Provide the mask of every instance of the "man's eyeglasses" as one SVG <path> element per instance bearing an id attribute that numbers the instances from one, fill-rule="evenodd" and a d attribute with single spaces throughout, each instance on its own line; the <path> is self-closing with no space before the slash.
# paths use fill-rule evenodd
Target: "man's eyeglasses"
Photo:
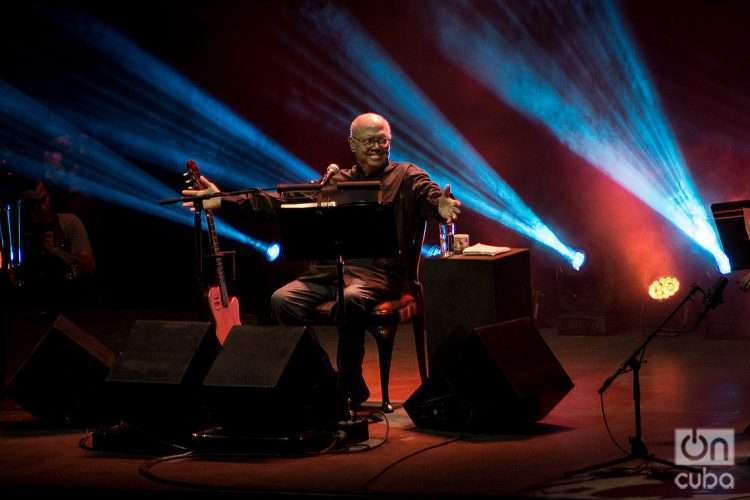
<path id="1" fill-rule="evenodd" d="M 361 139 L 354 136 L 350 137 L 362 145 L 367 148 L 377 145 L 381 147 L 387 147 L 391 142 L 391 138 L 385 137 L 372 137 L 364 139 Z"/>

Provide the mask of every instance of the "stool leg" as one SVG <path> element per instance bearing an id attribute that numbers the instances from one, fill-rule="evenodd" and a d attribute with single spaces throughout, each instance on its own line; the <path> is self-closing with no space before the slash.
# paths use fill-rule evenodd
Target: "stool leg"
<path id="1" fill-rule="evenodd" d="M 382 411 L 386 413 L 394 412 L 389 396 L 389 382 L 391 362 L 395 336 L 397 329 L 397 325 L 393 326 L 379 326 L 371 331 L 375 339 L 378 350 L 382 399 Z"/>
<path id="2" fill-rule="evenodd" d="M 427 379 L 426 344 L 425 339 L 424 320 L 424 316 L 421 310 L 413 317 L 412 324 L 416 347 L 416 352 L 420 377 L 421 383 L 425 383 Z"/>

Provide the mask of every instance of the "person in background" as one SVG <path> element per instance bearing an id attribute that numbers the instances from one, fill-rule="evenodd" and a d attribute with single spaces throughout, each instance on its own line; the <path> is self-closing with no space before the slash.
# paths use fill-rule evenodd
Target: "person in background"
<path id="1" fill-rule="evenodd" d="M 49 310 L 55 312 L 65 306 L 78 302 L 82 297 L 87 280 L 94 273 L 96 266 L 94 255 L 86 228 L 79 217 L 70 213 L 59 213 L 54 210 L 50 196 L 44 184 L 39 182 L 34 190 L 23 193 L 29 212 L 28 222 L 24 229 L 24 235 L 28 244 L 29 254 L 27 258 L 25 276 L 29 286 L 47 306 Z"/>

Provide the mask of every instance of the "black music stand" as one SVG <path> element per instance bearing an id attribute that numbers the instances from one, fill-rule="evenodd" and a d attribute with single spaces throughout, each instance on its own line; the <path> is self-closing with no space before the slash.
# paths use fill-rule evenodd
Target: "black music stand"
<path id="1" fill-rule="evenodd" d="M 750 225 L 750 200 L 740 200 L 741 201 L 715 203 L 710 206 L 714 219 L 724 250 L 730 261 L 732 270 L 750 269 Z"/>
<path id="2" fill-rule="evenodd" d="M 286 257 L 295 260 L 337 259 L 340 255 L 344 258 L 391 257 L 398 255 L 398 244 L 391 205 L 383 204 L 381 186 L 379 182 L 338 183 L 333 189 L 311 189 L 308 197 L 300 198 L 301 191 L 295 190 L 291 202 L 282 202 L 278 210 L 282 243 Z M 292 191 L 281 191 L 286 199 Z"/>
<path id="3" fill-rule="evenodd" d="M 278 210 L 282 245 L 287 259 L 314 260 L 335 259 L 337 272 L 337 296 L 336 323 L 340 340 L 343 335 L 346 322 L 344 303 L 344 267 L 347 258 L 397 257 L 399 249 L 392 204 L 382 204 L 381 182 L 365 181 L 361 182 L 342 182 L 331 186 L 307 185 L 281 185 L 277 188 L 283 199 L 294 202 L 281 204 Z M 345 387 L 346 397 L 350 388 Z"/>

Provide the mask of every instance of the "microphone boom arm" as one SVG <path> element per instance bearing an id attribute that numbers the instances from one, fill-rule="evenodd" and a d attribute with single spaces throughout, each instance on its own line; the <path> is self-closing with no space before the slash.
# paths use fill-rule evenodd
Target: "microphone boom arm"
<path id="1" fill-rule="evenodd" d="M 268 191 L 272 191 L 276 188 L 249 188 L 247 189 L 228 192 L 219 192 L 203 195 L 178 197 L 159 200 L 159 205 L 166 205 L 184 202 L 193 201 L 191 202 L 201 201 L 214 198 L 232 196 Z"/>

